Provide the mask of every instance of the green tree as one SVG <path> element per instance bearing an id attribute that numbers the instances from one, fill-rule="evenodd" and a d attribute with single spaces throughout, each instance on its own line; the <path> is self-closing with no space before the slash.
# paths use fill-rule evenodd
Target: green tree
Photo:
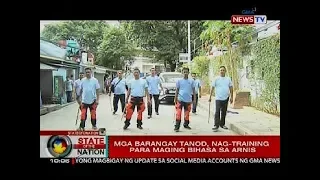
<path id="1" fill-rule="evenodd" d="M 187 21 L 176 21 L 128 21 L 122 22 L 126 28 L 128 36 L 137 43 L 137 45 L 147 50 L 152 51 L 157 51 L 156 55 L 156 59 L 163 61 L 165 65 L 169 64 L 172 72 L 175 68 L 175 62 L 178 58 L 179 53 L 186 52 L 187 48 Z M 191 21 L 191 40 L 195 39 L 199 36 L 202 31 L 202 22 L 196 21 Z"/>
<path id="2" fill-rule="evenodd" d="M 228 54 L 223 57 L 226 57 L 225 65 L 229 69 L 230 75 L 234 82 L 234 87 L 236 90 L 239 88 L 238 75 L 237 71 L 238 69 L 238 62 L 239 58 L 235 56 L 241 55 L 247 51 L 247 47 L 248 43 L 251 39 L 251 34 L 254 30 L 252 26 L 243 26 L 233 25 L 227 21 L 207 21 L 203 23 L 205 29 L 200 36 L 202 40 L 215 45 L 218 49 L 222 49 L 227 48 Z M 237 41 L 237 47 L 238 45 L 237 52 L 233 47 L 233 43 Z"/>
<path id="3" fill-rule="evenodd" d="M 103 33 L 109 26 L 103 21 L 67 21 L 63 22 L 46 25 L 42 33 L 42 37 L 48 40 L 58 42 L 56 41 L 72 38 L 76 39 L 79 44 L 89 48 L 91 52 L 95 53 L 97 50 L 98 46 L 102 43 L 103 37 Z"/>
<path id="4" fill-rule="evenodd" d="M 131 58 L 133 46 L 130 40 L 128 40 L 125 33 L 125 29 L 122 27 L 118 28 L 116 27 L 112 27 L 110 28 L 104 32 L 103 37 L 102 43 L 99 45 L 97 53 L 97 64 L 100 65 L 111 68 L 117 69 L 121 69 L 124 65 L 124 60 L 129 59 Z"/>
<path id="5" fill-rule="evenodd" d="M 194 66 L 192 70 L 192 72 L 196 73 L 199 78 L 201 79 L 202 85 L 202 93 L 209 93 L 210 88 L 209 83 L 210 85 L 209 72 L 209 64 L 210 58 L 209 60 L 208 56 L 198 56 L 193 59 Z"/>
<path id="6" fill-rule="evenodd" d="M 251 64 L 253 65 L 251 71 L 251 75 L 250 79 L 254 80 L 255 83 L 258 80 L 263 80 L 263 87 L 261 95 L 253 101 L 253 105 L 257 107 L 257 108 L 266 112 L 275 114 L 279 115 L 280 113 L 280 53 L 280 33 L 275 35 L 259 41 L 252 45 L 252 51 L 254 55 Z"/>

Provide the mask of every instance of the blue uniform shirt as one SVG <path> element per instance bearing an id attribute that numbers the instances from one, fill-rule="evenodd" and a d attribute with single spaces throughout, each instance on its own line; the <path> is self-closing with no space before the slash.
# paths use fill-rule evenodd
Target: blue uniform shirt
<path id="1" fill-rule="evenodd" d="M 198 93 L 199 95 L 199 88 L 201 87 L 201 83 L 199 79 L 198 79 L 194 80 L 195 91 L 197 95 Z M 192 94 L 193 94 L 193 93 L 192 92 Z"/>
<path id="2" fill-rule="evenodd" d="M 120 81 L 119 83 L 119 79 L 118 77 L 114 79 L 111 83 L 111 84 L 115 86 L 114 90 L 114 94 L 118 95 L 123 94 L 125 94 L 126 90 L 125 85 L 126 85 L 126 81 L 123 77 Z"/>
<path id="3" fill-rule="evenodd" d="M 148 76 L 146 79 L 146 80 L 148 84 L 149 95 L 150 94 L 154 95 L 158 95 L 160 94 L 159 87 L 159 86 L 161 82 L 160 83 L 160 78 L 157 76 L 151 77 L 153 76 Z"/>
<path id="4" fill-rule="evenodd" d="M 148 88 L 148 84 L 147 84 L 146 80 L 142 79 L 137 79 L 139 80 L 133 79 L 132 79 L 128 85 L 128 88 L 132 89 L 131 90 L 131 96 L 136 97 L 144 97 L 145 95 L 145 89 Z"/>
<path id="5" fill-rule="evenodd" d="M 100 89 L 100 86 L 97 79 L 93 77 L 89 78 L 91 79 L 84 78 L 81 80 L 82 82 L 80 86 L 81 86 L 82 94 L 82 103 L 88 104 L 92 104 L 97 98 L 96 90 Z"/>
<path id="6" fill-rule="evenodd" d="M 195 84 L 193 79 L 187 79 L 181 78 L 183 79 L 179 79 L 176 84 L 176 87 L 179 88 L 178 97 L 178 101 L 186 102 L 188 103 L 192 102 L 192 96 L 194 87 L 195 89 Z"/>
<path id="7" fill-rule="evenodd" d="M 213 82 L 212 83 L 212 87 L 216 88 L 215 89 L 215 99 L 218 100 L 225 100 L 229 97 L 230 93 L 230 92 L 229 88 L 233 86 L 232 82 L 230 78 L 231 77 L 224 77 L 218 76 L 220 77 L 215 78 Z"/>

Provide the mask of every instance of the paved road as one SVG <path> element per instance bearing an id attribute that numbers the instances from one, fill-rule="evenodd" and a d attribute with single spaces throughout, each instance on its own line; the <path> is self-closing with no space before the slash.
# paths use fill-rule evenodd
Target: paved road
<path id="1" fill-rule="evenodd" d="M 237 135 L 229 130 L 222 130 L 222 129 L 218 132 L 212 132 L 213 120 L 212 116 L 210 119 L 210 124 L 208 124 L 208 112 L 198 109 L 198 115 L 191 115 L 190 126 L 193 130 L 187 130 L 181 127 L 181 132 L 177 133 L 173 131 L 174 127 L 174 105 L 160 104 L 160 115 L 158 116 L 154 114 L 152 119 L 147 119 L 147 110 L 145 110 L 143 118 L 143 130 L 136 129 L 136 113 L 133 115 L 131 124 L 128 130 L 123 131 L 124 117 L 121 122 L 121 115 L 119 110 L 116 115 L 112 115 L 111 107 L 110 103 L 110 99 L 107 95 L 102 95 L 100 101 L 97 111 L 97 124 L 98 128 L 102 127 L 106 129 L 108 135 Z M 76 116 L 78 105 L 75 103 L 61 109 L 42 116 L 40 116 L 40 130 L 75 130 L 79 125 L 75 126 Z M 86 124 L 87 128 L 91 128 L 90 117 L 88 113 L 88 119 Z M 120 109 L 120 102 L 119 107 Z"/>

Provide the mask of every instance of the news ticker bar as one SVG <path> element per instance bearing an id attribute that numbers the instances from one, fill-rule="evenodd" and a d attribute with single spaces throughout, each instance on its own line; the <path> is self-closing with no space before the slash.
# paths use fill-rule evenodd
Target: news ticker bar
<path id="1" fill-rule="evenodd" d="M 94 158 L 122 158 L 126 157 L 131 158 L 206 158 L 230 158 L 234 157 L 245 158 L 254 158 L 258 157 L 265 158 L 276 158 L 280 157 L 280 136 L 101 136 L 91 135 L 87 136 L 71 135 L 65 135 L 67 133 L 59 132 L 64 135 L 41 135 L 40 138 L 40 158 Z"/>
<path id="2" fill-rule="evenodd" d="M 163 164 L 168 164 L 172 163 L 177 164 L 185 164 L 189 163 L 193 164 L 195 163 L 210 164 L 247 164 L 262 163 L 269 164 L 280 163 L 280 158 L 267 158 L 263 157 L 265 158 L 65 158 L 61 159 L 55 158 L 44 158 L 49 160 L 51 164 L 73 164 L 71 165 L 80 164 L 119 164 L 123 163 L 144 164 L 153 164 L 151 163 L 158 164 L 156 163 Z"/>

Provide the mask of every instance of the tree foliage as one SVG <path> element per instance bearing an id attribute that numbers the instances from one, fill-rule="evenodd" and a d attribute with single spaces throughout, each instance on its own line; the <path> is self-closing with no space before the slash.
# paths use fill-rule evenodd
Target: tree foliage
<path id="1" fill-rule="evenodd" d="M 122 22 L 126 28 L 128 35 L 130 39 L 134 39 L 137 45 L 147 50 L 156 51 L 159 53 L 155 53 L 157 59 L 164 61 L 164 65 L 169 64 L 172 72 L 173 70 L 174 72 L 176 60 L 178 60 L 179 53 L 186 52 L 187 48 L 187 21 L 181 21 L 175 20 L 177 21 L 128 21 Z M 199 37 L 203 27 L 201 26 L 202 22 L 196 21 L 191 21 L 191 39 L 196 39 L 196 37 Z"/>
<path id="2" fill-rule="evenodd" d="M 65 21 L 63 22 L 46 25 L 42 33 L 43 38 L 56 42 L 60 40 L 66 40 L 71 38 L 76 39 L 79 44 L 84 46 L 89 47 L 90 51 L 94 53 L 97 51 L 98 46 L 102 43 L 103 37 L 103 33 L 109 26 L 103 21 Z"/>
<path id="3" fill-rule="evenodd" d="M 58 40 L 76 39 L 79 44 L 83 47 L 88 47 L 92 53 L 96 55 L 96 62 L 100 65 L 120 68 L 123 63 L 119 60 L 121 56 L 125 59 L 135 55 L 140 54 L 150 57 L 154 57 L 158 60 L 163 60 L 165 64 L 169 64 L 173 71 L 175 67 L 175 62 L 178 58 L 179 53 L 187 51 L 187 21 L 125 21 L 121 23 L 120 29 L 115 28 L 111 28 L 103 21 L 64 21 L 64 22 L 47 25 L 43 30 L 42 35 L 45 39 L 57 42 Z M 203 21 L 191 21 L 191 40 L 198 38 L 204 27 L 202 25 Z M 136 46 L 140 46 L 142 50 L 133 47 Z"/>
<path id="4" fill-rule="evenodd" d="M 206 56 L 198 56 L 196 57 L 195 57 L 193 61 L 194 61 L 194 68 L 192 72 L 196 73 L 198 76 L 203 77 L 208 77 L 209 69 L 209 58 Z"/>
<path id="5" fill-rule="evenodd" d="M 125 28 L 121 26 L 120 28 L 115 27 L 111 27 L 103 21 L 67 21 L 63 22 L 52 24 L 46 26 L 41 34 L 43 38 L 52 41 L 66 40 L 71 38 L 77 40 L 78 43 L 84 47 L 90 48 L 88 50 L 95 55 L 96 59 L 95 61 L 97 65 L 105 66 L 110 68 L 121 69 L 124 63 L 124 60 L 129 58 L 132 52 L 132 48 L 133 44 L 128 39 L 128 34 Z"/>
<path id="6" fill-rule="evenodd" d="M 234 87 L 236 90 L 239 88 L 238 75 L 238 64 L 241 63 L 237 60 L 241 60 L 240 56 L 247 51 L 248 43 L 251 39 L 251 34 L 254 30 L 252 26 L 242 26 L 232 25 L 231 22 L 225 21 L 207 21 L 203 23 L 205 30 L 201 33 L 200 38 L 208 43 L 211 43 L 219 49 L 228 49 L 228 55 L 225 55 L 226 60 L 224 65 L 228 68 L 231 77 L 234 82 Z M 233 48 L 233 43 L 236 42 L 238 48 L 236 49 Z"/>
<path id="7" fill-rule="evenodd" d="M 274 114 L 280 114 L 280 107 L 279 109 L 280 101 L 280 36 L 279 34 L 257 42 L 249 46 L 249 42 L 251 38 L 250 34 L 253 34 L 254 29 L 250 26 L 234 26 L 230 23 L 225 21 L 208 21 L 203 24 L 207 28 L 201 35 L 201 39 L 205 41 L 209 44 L 212 44 L 219 49 L 225 49 L 229 50 L 222 55 L 214 58 L 211 62 L 216 73 L 220 65 L 226 66 L 228 75 L 232 77 L 235 89 L 239 89 L 238 70 L 243 58 L 248 55 L 247 59 L 251 59 L 251 63 L 250 82 L 255 84 L 252 86 L 261 86 L 262 90 L 257 97 L 252 101 L 252 105 L 263 111 Z M 199 65 L 195 66 L 200 69 L 205 67 L 202 62 L 194 61 Z M 233 42 L 237 42 L 235 47 Z"/>
<path id="8" fill-rule="evenodd" d="M 261 95 L 255 103 L 256 107 L 264 111 L 275 114 L 280 114 L 279 106 L 280 104 L 280 33 L 264 40 L 259 41 L 252 46 L 253 55 L 252 65 L 253 65 L 252 69 L 251 78 L 254 80 L 263 80 L 264 87 L 263 87 Z"/>
<path id="9" fill-rule="evenodd" d="M 110 28 L 104 32 L 103 37 L 102 43 L 99 45 L 97 53 L 97 63 L 100 65 L 107 67 L 118 69 L 122 69 L 122 68 L 124 64 L 124 60 L 130 59 L 132 55 L 132 51 L 133 49 L 131 41 L 128 40 L 125 34 L 125 29 L 121 27 L 122 28 L 112 27 L 114 28 Z"/>
<path id="10" fill-rule="evenodd" d="M 202 84 L 202 93 L 209 93 L 210 87 L 209 70 L 210 63 L 209 65 L 209 63 L 210 59 L 206 56 L 198 56 L 193 59 L 193 61 L 194 65 L 192 69 L 192 72 L 197 74 L 197 78 L 198 76 L 201 80 Z"/>

